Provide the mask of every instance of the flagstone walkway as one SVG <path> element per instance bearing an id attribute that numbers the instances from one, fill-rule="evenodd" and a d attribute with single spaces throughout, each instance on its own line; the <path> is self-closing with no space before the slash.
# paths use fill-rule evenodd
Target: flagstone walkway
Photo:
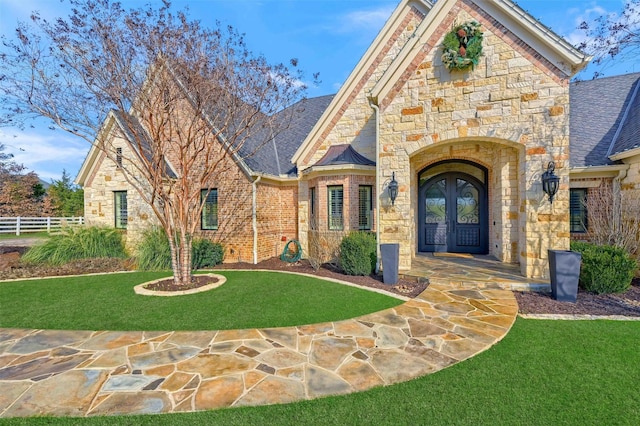
<path id="1" fill-rule="evenodd" d="M 514 322 L 518 308 L 513 294 L 507 290 L 457 288 L 436 283 L 429 286 L 420 296 L 397 307 L 350 320 L 294 327 L 226 331 L 170 332 L 59 331 L 49 330 L 0 329 L 0 417 L 47 415 L 56 416 L 79 416 L 165 413 L 213 409 L 223 407 L 282 403 L 361 391 L 377 386 L 398 383 L 434 372 L 482 352 L 504 337 Z"/>

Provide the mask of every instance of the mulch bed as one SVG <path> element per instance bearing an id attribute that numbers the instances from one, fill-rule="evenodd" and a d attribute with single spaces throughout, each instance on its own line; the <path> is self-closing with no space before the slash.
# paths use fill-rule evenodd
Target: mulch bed
<path id="1" fill-rule="evenodd" d="M 384 284 L 382 275 L 358 276 L 346 275 L 340 270 L 328 264 L 323 265 L 318 271 L 313 269 L 308 261 L 303 260 L 293 263 L 289 263 L 274 257 L 256 264 L 245 263 L 241 262 L 220 265 L 215 269 L 265 269 L 279 271 L 286 271 L 309 274 L 316 276 L 337 279 L 361 286 L 379 289 L 407 297 L 412 298 L 416 297 L 426 289 L 428 285 L 427 280 L 401 279 L 394 285 Z"/>
<path id="2" fill-rule="evenodd" d="M 640 317 L 640 278 L 635 278 L 630 289 L 623 293 L 598 295 L 589 293 L 583 290 L 579 289 L 576 303 L 564 302 L 560 302 L 553 299 L 550 294 L 533 292 L 515 292 L 515 296 L 518 302 L 520 314 L 559 314 L 582 315 L 618 315 L 636 317 Z"/>
<path id="3" fill-rule="evenodd" d="M 194 275 L 191 280 L 191 282 L 187 285 L 178 286 L 172 278 L 157 281 L 143 286 L 145 289 L 153 291 L 182 291 L 194 289 L 218 282 L 218 278 L 204 275 Z"/>
<path id="4" fill-rule="evenodd" d="M 515 292 L 520 312 L 524 314 L 573 314 L 596 315 L 619 315 L 640 317 L 640 278 L 635 278 L 629 291 L 619 294 L 597 295 L 579 291 L 576 303 L 559 302 L 551 298 L 551 294 L 532 292 Z M 312 268 L 308 261 L 300 261 L 293 263 L 284 262 L 277 258 L 271 258 L 255 265 L 248 263 L 230 263 L 221 265 L 214 269 L 263 269 L 279 271 L 289 271 L 342 280 L 361 286 L 379 289 L 411 298 L 415 297 L 427 288 L 428 284 L 427 280 L 400 279 L 396 285 L 387 285 L 383 283 L 381 275 L 359 276 L 350 276 L 330 265 L 325 265 L 317 271 Z M 5 270 L 0 270 L 0 280 L 61 275 L 70 275 L 128 270 L 134 269 L 131 261 L 120 259 L 86 259 L 55 267 L 27 265 L 21 262 Z M 0 247 L 0 255 L 13 252 L 24 253 L 25 247 Z M 163 290 L 171 291 L 170 279 L 164 286 Z M 195 282 L 193 289 L 199 285 Z"/>

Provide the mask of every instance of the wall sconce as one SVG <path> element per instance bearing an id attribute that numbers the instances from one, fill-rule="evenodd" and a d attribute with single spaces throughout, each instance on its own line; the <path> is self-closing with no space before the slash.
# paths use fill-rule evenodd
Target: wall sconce
<path id="1" fill-rule="evenodd" d="M 395 172 L 392 172 L 392 178 L 388 185 L 388 192 L 393 206 L 397 197 L 398 193 L 398 188 L 399 184 L 398 183 L 395 179 Z"/>
<path id="2" fill-rule="evenodd" d="M 559 183 L 560 179 L 554 172 L 555 168 L 555 164 L 552 160 L 548 164 L 547 169 L 542 175 L 542 181 L 543 191 L 548 195 L 550 203 L 552 203 L 554 197 L 557 193 L 559 187 Z"/>

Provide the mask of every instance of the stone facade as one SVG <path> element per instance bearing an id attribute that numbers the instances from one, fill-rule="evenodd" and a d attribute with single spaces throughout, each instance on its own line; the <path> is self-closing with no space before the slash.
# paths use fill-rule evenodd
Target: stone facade
<path id="1" fill-rule="evenodd" d="M 297 165 L 301 169 L 311 165 L 324 154 L 330 145 L 350 143 L 369 158 L 375 159 L 377 132 L 380 217 L 380 243 L 400 243 L 400 270 L 408 270 L 417 251 L 418 173 L 439 162 L 450 160 L 470 161 L 488 170 L 489 253 L 503 261 L 520 263 L 523 275 L 543 278 L 547 273 L 547 248 L 567 249 L 569 244 L 569 179 L 568 168 L 569 148 L 569 86 L 568 77 L 501 24 L 469 1 L 458 1 L 403 70 L 393 69 L 393 65 L 409 40 L 417 36 L 425 15 L 415 8 L 408 8 L 389 38 L 358 81 L 335 116 L 329 117 L 325 130 L 312 143 L 314 147 Z M 484 53 L 478 66 L 471 72 L 451 72 L 442 65 L 440 45 L 444 36 L 455 24 L 472 20 L 480 21 L 484 34 Z M 560 191 L 551 205 L 543 195 L 540 176 L 552 159 L 561 180 Z M 386 197 L 386 188 L 393 171 L 400 185 L 398 199 L 393 207 Z M 376 130 L 374 102 L 379 110 L 379 126 Z M 388 75 L 399 75 L 397 80 L 384 83 Z M 392 88 L 383 93 L 377 89 L 384 84 Z"/>
<path id="2" fill-rule="evenodd" d="M 115 191 L 126 191 L 128 208 L 127 221 L 127 229 L 122 231 L 126 237 L 125 242 L 129 251 L 133 251 L 143 231 L 157 222 L 154 214 L 149 204 L 144 202 L 139 194 L 126 180 L 122 168 L 104 154 L 100 152 L 95 166 L 84 185 L 84 201 L 85 223 L 89 226 L 97 226 L 114 227 L 116 218 L 115 207 Z M 123 158 L 132 158 L 131 147 L 119 132 L 114 131 L 109 137 L 108 144 L 121 149 Z M 129 167 L 125 160 L 123 167 Z"/>

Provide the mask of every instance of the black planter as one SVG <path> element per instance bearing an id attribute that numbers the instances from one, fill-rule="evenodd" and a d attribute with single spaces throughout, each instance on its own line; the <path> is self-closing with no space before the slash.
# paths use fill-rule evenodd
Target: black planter
<path id="1" fill-rule="evenodd" d="M 580 272 L 581 258 L 581 253 L 565 250 L 548 250 L 549 267 L 552 296 L 555 300 L 575 303 L 577 299 L 578 285 Z"/>
<path id="2" fill-rule="evenodd" d="M 389 244 L 381 244 L 380 246 L 383 271 L 383 280 L 384 284 L 395 285 L 398 281 L 399 259 L 399 244 L 395 243 L 391 243 Z"/>

